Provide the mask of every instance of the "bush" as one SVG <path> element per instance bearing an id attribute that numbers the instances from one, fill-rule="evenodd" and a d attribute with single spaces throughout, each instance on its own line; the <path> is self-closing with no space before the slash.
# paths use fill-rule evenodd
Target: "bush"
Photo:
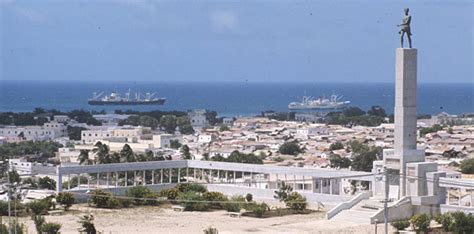
<path id="1" fill-rule="evenodd" d="M 331 144 L 329 148 L 330 152 L 331 151 L 337 150 L 344 149 L 344 145 L 339 141 L 336 142 Z"/>
<path id="2" fill-rule="evenodd" d="M 45 222 L 45 218 L 43 216 L 39 215 L 34 215 L 33 217 L 32 215 L 33 222 L 34 220 L 35 227 L 37 231 L 37 233 L 41 233 L 41 228 L 42 226 Z"/>
<path id="3" fill-rule="evenodd" d="M 80 227 L 79 232 L 83 233 L 84 232 L 87 234 L 96 234 L 96 230 L 95 226 L 93 222 L 94 218 L 93 215 L 84 215 L 83 218 L 82 216 L 78 222 L 80 225 L 81 223 L 81 229 Z"/>
<path id="4" fill-rule="evenodd" d="M 107 200 L 106 205 L 105 207 L 107 208 L 111 208 L 111 209 L 119 207 L 121 204 L 118 199 L 114 198 L 115 197 L 111 197 Z"/>
<path id="5" fill-rule="evenodd" d="M 50 203 L 49 203 L 48 199 L 42 199 L 40 200 L 35 200 L 28 203 L 27 206 L 31 211 L 33 215 L 38 215 L 47 214 L 48 211 L 50 207 Z"/>
<path id="6" fill-rule="evenodd" d="M 175 188 L 180 192 L 185 193 L 189 191 L 193 191 L 195 192 L 202 193 L 207 192 L 207 188 L 204 186 L 200 184 L 196 184 L 180 183 L 182 184 L 178 184 Z"/>
<path id="7" fill-rule="evenodd" d="M 211 226 L 207 227 L 207 228 L 203 230 L 204 234 L 218 234 L 218 232 L 217 228 L 215 228 Z"/>
<path id="8" fill-rule="evenodd" d="M 120 206 L 126 208 L 130 207 L 132 204 L 132 200 L 130 199 L 124 198 L 121 198 L 117 199 L 119 203 Z"/>
<path id="9" fill-rule="evenodd" d="M 146 205 L 150 205 L 154 206 L 159 204 L 158 200 L 156 199 L 158 199 L 158 195 L 156 193 L 152 192 L 152 193 L 145 194 L 144 199 L 144 204 Z"/>
<path id="10" fill-rule="evenodd" d="M 408 227 L 410 226 L 410 222 L 408 220 L 402 219 L 397 219 L 399 220 L 394 220 L 391 224 L 395 229 L 400 230 L 404 230 Z"/>
<path id="11" fill-rule="evenodd" d="M 212 202 L 210 204 L 212 208 L 217 209 L 221 209 L 223 208 L 225 204 L 221 202 L 229 200 L 228 199 L 227 196 L 220 192 L 206 192 L 202 194 L 204 199 L 204 200 Z"/>
<path id="12" fill-rule="evenodd" d="M 135 198 L 134 201 L 135 204 L 138 205 L 144 204 L 145 197 L 151 197 L 154 192 L 148 188 L 143 186 L 137 186 L 130 188 L 127 192 L 127 196 Z"/>
<path id="13" fill-rule="evenodd" d="M 300 148 L 298 142 L 294 141 L 292 142 L 286 142 L 284 143 L 280 146 L 278 151 L 282 154 L 293 155 L 295 156 L 299 154 L 304 152 L 304 150 Z"/>
<path id="14" fill-rule="evenodd" d="M 460 169 L 462 173 L 467 174 L 474 174 L 474 158 L 469 158 L 471 159 L 464 159 L 460 164 Z"/>
<path id="15" fill-rule="evenodd" d="M 206 211 L 210 208 L 210 204 L 206 202 L 204 201 L 206 201 L 203 196 L 199 193 L 192 191 L 190 191 L 185 193 L 181 193 L 178 197 L 179 200 L 181 200 L 181 205 L 183 206 L 185 211 Z"/>
<path id="16" fill-rule="evenodd" d="M 252 202 L 253 198 L 253 195 L 249 193 L 247 193 L 246 196 L 247 197 L 245 197 L 247 202 Z"/>
<path id="17" fill-rule="evenodd" d="M 72 193 L 66 192 L 61 192 L 57 195 L 56 199 L 59 204 L 63 206 L 64 206 L 64 210 L 67 211 L 72 205 L 75 201 L 74 195 Z"/>
<path id="18" fill-rule="evenodd" d="M 108 208 L 109 202 L 109 201 L 112 197 L 112 194 L 103 190 L 97 189 L 93 191 L 92 190 L 91 195 L 90 202 L 94 205 L 99 208 Z"/>
<path id="19" fill-rule="evenodd" d="M 240 212 L 242 208 L 242 204 L 246 203 L 245 202 L 245 198 L 239 195 L 231 197 L 230 202 L 226 203 L 224 208 L 229 212 Z"/>
<path id="20" fill-rule="evenodd" d="M 414 230 L 418 232 L 420 232 L 427 233 L 429 230 L 431 218 L 426 214 L 416 214 L 418 215 L 414 215 L 410 220 L 411 225 L 412 224 Z"/>
<path id="21" fill-rule="evenodd" d="M 287 207 L 293 210 L 297 211 L 301 211 L 306 209 L 307 203 L 306 198 L 304 197 L 300 194 L 296 192 L 291 192 L 285 200 L 285 203 Z"/>
<path id="22" fill-rule="evenodd" d="M 442 225 L 444 231 L 448 232 L 449 231 L 450 231 L 451 226 L 453 222 L 453 217 L 452 217 L 450 212 L 442 214 L 438 214 L 435 218 L 435 221 L 440 224 Z"/>
<path id="23" fill-rule="evenodd" d="M 252 212 L 256 215 L 254 216 L 261 218 L 265 213 L 265 212 L 269 210 L 269 208 L 267 204 L 265 203 L 259 203 L 261 204 L 255 203 L 251 203 L 253 204 L 249 207 L 251 212 Z"/>
<path id="24" fill-rule="evenodd" d="M 21 224 L 16 221 L 18 220 L 12 220 L 12 225 L 11 227 L 12 233 L 18 234 L 22 234 L 26 232 L 24 232 L 25 227 L 24 224 Z M 3 234 L 9 233 L 9 229 L 7 225 L 4 224 L 0 224 L 0 233 Z M 13 231 L 16 229 L 16 232 Z"/>
<path id="25" fill-rule="evenodd" d="M 454 233 L 474 233 L 474 216 L 471 214 L 467 214 L 461 211 L 455 211 L 457 212 L 452 212 L 451 214 L 453 221 L 451 224 L 449 229 Z"/>
<path id="26" fill-rule="evenodd" d="M 171 188 L 167 189 L 163 189 L 159 192 L 159 196 L 161 197 L 165 197 L 169 200 L 175 200 L 178 196 L 180 192 L 179 191 L 177 188 Z"/>
<path id="27" fill-rule="evenodd" d="M 57 234 L 61 228 L 61 224 L 57 223 L 49 222 L 51 223 L 45 223 L 40 227 L 41 233 L 52 234 Z"/>

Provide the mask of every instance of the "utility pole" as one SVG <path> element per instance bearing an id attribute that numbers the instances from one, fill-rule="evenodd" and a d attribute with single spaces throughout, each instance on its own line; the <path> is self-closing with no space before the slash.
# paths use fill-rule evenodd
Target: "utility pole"
<path id="1" fill-rule="evenodd" d="M 385 190 L 384 209 L 384 229 L 385 229 L 384 233 L 387 234 L 388 234 L 388 209 L 389 191 L 389 170 L 385 167 L 384 167 L 385 185 Z"/>

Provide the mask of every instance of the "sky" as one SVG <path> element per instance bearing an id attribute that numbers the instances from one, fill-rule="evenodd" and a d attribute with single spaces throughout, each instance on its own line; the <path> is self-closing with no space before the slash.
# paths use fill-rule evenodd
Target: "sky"
<path id="1" fill-rule="evenodd" d="M 310 82 L 394 82 L 395 48 L 399 47 L 399 38 L 397 24 L 401 23 L 404 8 L 409 6 L 412 19 L 413 44 L 418 50 L 418 82 L 465 83 L 474 84 L 474 2 L 466 0 L 442 1 L 431 0 L 421 1 L 348 1 L 335 0 L 317 1 L 250 0 L 232 1 L 223 0 L 205 1 L 89 0 L 0 0 L 0 80 L 122 81 L 185 81 Z"/>

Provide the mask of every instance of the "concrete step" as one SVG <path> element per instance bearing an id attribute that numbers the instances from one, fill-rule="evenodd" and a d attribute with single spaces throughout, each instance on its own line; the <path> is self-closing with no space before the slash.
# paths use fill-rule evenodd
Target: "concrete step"
<path id="1" fill-rule="evenodd" d="M 345 210 L 339 213 L 330 220 L 333 220 L 343 222 L 349 222 L 361 224 L 370 224 L 370 217 L 376 213 L 376 211 L 370 210 L 362 210 L 348 209 L 350 210 Z"/>

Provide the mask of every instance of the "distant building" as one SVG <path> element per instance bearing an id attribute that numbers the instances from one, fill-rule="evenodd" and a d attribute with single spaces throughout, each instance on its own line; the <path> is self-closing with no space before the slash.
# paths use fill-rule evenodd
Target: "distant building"
<path id="1" fill-rule="evenodd" d="M 172 139 L 173 140 L 177 140 L 180 143 L 182 143 L 182 138 L 171 134 L 161 134 L 159 135 L 153 135 L 153 142 L 154 148 L 170 148 Z"/>
<path id="2" fill-rule="evenodd" d="M 197 109 L 199 110 L 195 110 L 188 113 L 188 116 L 192 127 L 196 130 L 200 130 L 203 128 L 207 127 L 209 124 L 209 123 L 206 118 L 206 111 L 202 109 Z"/>
<path id="3" fill-rule="evenodd" d="M 321 113 L 314 112 L 316 113 L 295 113 L 295 121 L 304 122 L 319 122 L 323 120 L 324 120 L 325 114 Z"/>
<path id="4" fill-rule="evenodd" d="M 59 123 L 65 123 L 70 121 L 70 118 L 66 115 L 54 115 L 54 121 L 58 122 Z"/>
<path id="5" fill-rule="evenodd" d="M 113 136 L 113 130 L 105 129 L 99 129 L 97 130 L 85 130 L 81 131 L 81 142 L 85 144 L 92 144 L 98 141 L 109 138 Z"/>
<path id="6" fill-rule="evenodd" d="M 67 136 L 67 127 L 61 123 L 55 122 L 49 122 L 41 126 L 8 126 L 0 128 L 0 136 L 4 137 L 5 142 L 11 142 L 32 141 L 51 140 L 62 137 Z"/>

